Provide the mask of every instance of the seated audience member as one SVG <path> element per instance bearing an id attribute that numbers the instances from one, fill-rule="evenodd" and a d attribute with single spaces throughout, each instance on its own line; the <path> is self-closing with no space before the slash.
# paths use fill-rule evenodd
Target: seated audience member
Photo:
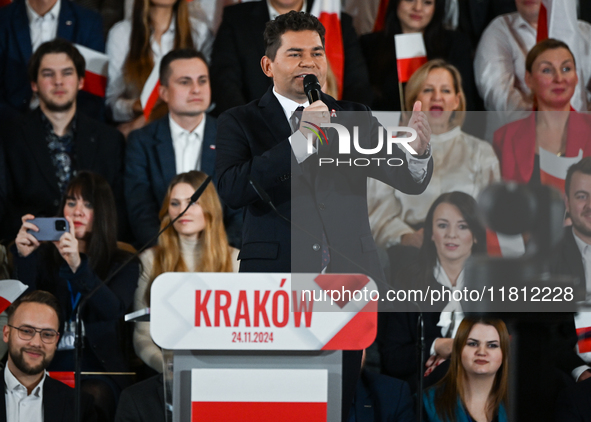
<path id="1" fill-rule="evenodd" d="M 210 182 L 198 202 L 192 205 L 184 216 L 160 236 L 158 245 L 144 252 L 140 257 L 142 264 L 142 272 L 135 295 L 135 309 L 139 310 L 150 306 L 150 287 L 155 278 L 164 272 L 238 272 L 237 250 L 229 246 L 223 224 L 221 203 L 214 187 Z M 206 173 L 195 171 L 175 175 L 168 187 L 160 212 L 161 229 L 186 208 L 191 196 L 207 177 Z M 163 372 L 163 359 L 161 350 L 152 340 L 148 322 L 137 322 L 134 334 L 134 347 L 137 355 L 149 366 L 159 372 Z"/>
<path id="2" fill-rule="evenodd" d="M 366 35 L 359 39 L 367 62 L 370 80 L 374 95 L 373 110 L 401 110 L 399 87 L 394 36 L 398 34 L 422 33 L 425 44 L 428 59 L 443 59 L 456 67 L 462 76 L 465 106 L 469 110 L 478 109 L 476 89 L 474 83 L 473 67 L 470 52 L 471 47 L 467 38 L 455 31 L 450 31 L 443 28 L 444 0 L 394 0 L 389 3 L 387 14 L 385 31 Z"/>
<path id="3" fill-rule="evenodd" d="M 115 422 L 166 422 L 163 375 L 159 374 L 137 383 L 123 390 L 121 394 L 115 417 Z"/>
<path id="4" fill-rule="evenodd" d="M 533 110 L 534 104 L 531 97 L 532 89 L 527 81 L 527 74 L 525 65 L 527 52 L 536 45 L 537 26 L 541 0 L 515 0 L 517 12 L 503 15 L 492 21 L 483 34 L 477 49 L 474 61 L 474 69 L 478 91 L 483 99 L 486 110 L 493 111 Z M 589 61 L 591 57 L 591 25 L 582 21 L 578 21 L 580 34 L 579 41 L 582 45 L 582 58 L 584 62 L 579 64 L 579 75 L 589 77 Z M 576 110 L 583 111 L 587 109 L 587 98 L 588 92 L 580 92 L 580 96 L 572 98 L 572 105 Z M 559 25 L 562 19 L 557 19 Z M 562 20 L 568 24 L 568 19 Z M 583 85 L 588 85 L 586 80 Z"/>
<path id="5" fill-rule="evenodd" d="M 75 391 L 63 383 L 50 378 L 45 370 L 53 361 L 60 336 L 60 323 L 61 313 L 60 306 L 55 296 L 45 291 L 37 290 L 24 295 L 11 304 L 7 310 L 8 322 L 3 328 L 3 339 L 8 345 L 9 353 L 6 365 L 2 370 L 4 392 L 0 401 L 0 416 L 2 420 L 13 422 L 35 421 L 56 422 L 74 421 L 76 417 L 74 413 Z M 92 405 L 92 397 L 82 392 L 81 413 L 83 421 L 93 421 L 97 418 Z M 37 350 L 41 353 L 30 352 Z"/>
<path id="6" fill-rule="evenodd" d="M 143 127 L 146 123 L 143 113 L 140 97 L 144 85 L 153 69 L 164 55 L 173 49 L 184 48 L 195 48 L 201 51 L 207 56 L 211 48 L 209 31 L 204 23 L 189 17 L 186 0 L 167 1 L 135 0 L 132 19 L 116 23 L 109 32 L 107 40 L 107 54 L 109 58 L 109 78 L 106 96 L 106 101 L 115 122 L 126 123 L 118 126 L 126 136 L 131 130 Z"/>
<path id="7" fill-rule="evenodd" d="M 486 253 L 486 231 L 478 219 L 476 201 L 471 196 L 461 192 L 451 192 L 440 195 L 431 206 L 427 214 L 424 229 L 424 241 L 418 253 L 418 258 L 397 272 L 394 285 L 407 289 L 434 289 L 441 290 L 442 286 L 451 291 L 460 290 L 464 287 L 464 266 L 467 259 L 474 253 Z M 382 366 L 386 374 L 409 382 L 412 389 L 416 389 L 418 376 L 424 376 L 417 373 L 417 327 L 418 313 L 414 312 L 387 313 L 382 320 L 383 340 L 381 345 Z M 430 374 L 437 366 L 450 357 L 454 334 L 458 327 L 463 315 L 459 302 L 439 303 L 440 312 L 424 312 L 425 349 L 423 354 L 426 365 L 425 375 Z"/>
<path id="8" fill-rule="evenodd" d="M 261 71 L 261 60 L 265 53 L 265 44 L 263 38 L 266 23 L 292 10 L 310 12 L 315 0 L 296 0 L 288 3 L 278 0 L 263 0 L 229 6 L 224 9 L 223 18 L 215 39 L 212 56 L 212 86 L 216 105 L 215 113 L 219 114 L 226 110 L 261 98 L 272 84 L 272 80 Z M 344 69 L 342 99 L 370 105 L 372 97 L 367 70 L 353 26 L 351 16 L 341 12 L 340 19 L 342 34 L 344 61 Z M 331 45 L 326 45 L 326 50 L 330 49 Z"/>
<path id="9" fill-rule="evenodd" d="M 556 405 L 554 422 L 591 422 L 591 380 L 587 380 L 578 384 L 569 389 L 565 390 L 559 394 Z"/>
<path id="10" fill-rule="evenodd" d="M 158 232 L 160 225 L 158 214 L 170 182 L 175 175 L 193 170 L 200 170 L 209 175 L 214 175 L 215 157 L 216 119 L 206 114 L 211 99 L 208 68 L 204 55 L 192 49 L 171 50 L 160 62 L 160 94 L 162 101 L 168 105 L 169 114 L 162 118 L 130 134 L 126 151 L 125 188 L 127 206 L 134 235 L 140 245 L 144 245 Z M 224 207 L 224 218 L 230 243 L 236 246 L 240 245 L 242 213 Z"/>
<path id="11" fill-rule="evenodd" d="M 568 46 L 559 40 L 548 39 L 539 43 L 528 53 L 525 64 L 526 73 L 525 80 L 533 95 L 534 107 L 535 111 L 525 118 L 506 125 L 495 131 L 493 145 L 500 162 L 502 179 L 522 183 L 541 184 L 539 150 L 543 149 L 558 156 L 577 157 L 581 149 L 584 156 L 591 155 L 591 118 L 587 115 L 574 112 L 570 102 L 578 80 L 575 60 Z"/>
<path id="12" fill-rule="evenodd" d="M 83 84 L 85 71 L 85 61 L 76 48 L 67 41 L 57 39 L 41 45 L 32 56 L 29 68 L 30 83 L 40 99 L 40 107 L 31 113 L 4 126 L 0 146 L 5 159 L 5 188 L 0 187 L 0 196 L 6 197 L 3 221 L 0 225 L 0 238 L 6 241 L 13 239 L 20 226 L 20 218 L 25 214 L 33 214 L 39 217 L 48 217 L 56 215 L 59 203 L 71 178 L 80 170 L 88 170 L 101 174 L 112 187 L 118 202 L 118 218 L 123 232 L 127 224 L 123 196 L 123 174 L 124 140 L 120 133 L 100 122 L 94 120 L 79 111 L 77 105 L 77 93 Z"/>
<path id="13" fill-rule="evenodd" d="M 61 38 L 103 53 L 105 46 L 102 31 L 102 21 L 99 14 L 66 0 L 14 0 L 10 5 L 0 8 L 0 120 L 8 121 L 17 113 L 23 113 L 36 107 L 38 103 L 34 97 L 27 71 L 27 65 L 32 55 L 40 45 L 56 38 Z M 79 92 L 78 98 L 80 109 L 92 116 L 102 116 L 104 103 L 102 99 L 86 92 Z"/>
<path id="14" fill-rule="evenodd" d="M 457 68 L 443 61 L 438 59 L 428 62 L 415 72 L 406 86 L 406 103 L 408 107 L 418 100 L 422 102 L 422 109 L 426 114 L 432 129 L 431 144 L 434 167 L 433 176 L 426 190 L 419 196 L 407 195 L 375 179 L 370 179 L 368 185 L 368 206 L 372 233 L 378 245 L 387 248 L 399 243 L 404 246 L 422 247 L 423 233 L 422 225 L 430 205 L 442 192 L 461 191 L 476 198 L 485 187 L 500 179 L 498 160 L 490 144 L 465 133 L 461 128 L 465 115 L 465 97 L 461 85 L 461 78 Z"/>
<path id="15" fill-rule="evenodd" d="M 503 321 L 498 319 L 469 317 L 461 322 L 454 340 L 449 370 L 443 379 L 435 386 L 423 393 L 426 421 L 431 422 L 495 421 L 507 422 L 506 408 L 508 399 L 509 355 L 509 334 Z"/>
<path id="16" fill-rule="evenodd" d="M 415 422 L 415 417 L 413 407 L 413 402 L 408 384 L 403 381 L 365 369 L 365 364 L 366 352 L 364 349 L 362 360 L 362 368 L 360 377 L 358 381 L 352 405 L 349 414 L 348 422 L 384 422 L 388 421 L 397 422 Z"/>
<path id="17" fill-rule="evenodd" d="M 38 232 L 38 227 L 31 221 L 35 216 L 28 214 L 22 217 L 23 223 L 12 249 L 15 266 L 14 276 L 34 290 L 45 290 L 55 294 L 62 308 L 61 319 L 63 323 L 58 350 L 51 366 L 54 371 L 74 371 L 74 340 L 76 307 L 93 289 L 99 285 L 128 258 L 128 253 L 118 249 L 116 234 L 116 214 L 114 200 L 110 187 L 101 176 L 88 172 L 81 172 L 69 182 L 59 213 L 68 220 L 70 230 L 62 235 L 58 242 L 41 244 L 29 231 Z M 130 262 L 107 285 L 103 285 L 86 303 L 81 316 L 84 328 L 84 346 L 82 360 L 82 371 L 99 372 L 126 372 L 128 367 L 121 340 L 120 324 L 126 312 L 131 306 L 139 272 L 138 262 Z M 95 404 L 103 417 L 112 420 L 119 391 L 127 382 L 126 377 L 97 375 L 82 378 L 82 389 L 94 396 Z"/>

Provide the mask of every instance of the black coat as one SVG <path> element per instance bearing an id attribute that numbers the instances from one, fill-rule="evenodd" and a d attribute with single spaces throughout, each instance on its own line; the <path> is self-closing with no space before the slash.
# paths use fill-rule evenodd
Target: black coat
<path id="1" fill-rule="evenodd" d="M 0 225 L 0 240 L 10 242 L 14 239 L 22 223 L 20 218 L 29 212 L 37 217 L 53 217 L 57 215 L 62 195 L 59 188 L 56 172 L 49 153 L 40 108 L 8 125 L 0 132 L 0 147 L 3 151 L 6 168 L 4 170 L 5 188 L 0 188 L 0 204 L 0 217 L 4 205 L 4 215 Z M 117 206 L 120 234 L 125 233 L 128 225 L 123 194 L 123 172 L 125 140 L 119 131 L 78 112 L 73 152 L 74 156 L 73 170 L 77 171 L 86 170 L 95 172 L 103 176 L 112 188 Z"/>
<path id="2" fill-rule="evenodd" d="M 265 53 L 263 36 L 265 25 L 270 19 L 266 0 L 243 3 L 225 7 L 222 22 L 217 33 L 212 52 L 211 77 L 213 100 L 217 105 L 214 111 L 217 115 L 232 107 L 243 105 L 264 95 L 272 80 L 263 73 L 260 62 Z M 366 67 L 350 15 L 341 12 L 341 25 L 345 60 L 344 65 L 343 99 L 370 105 L 372 96 Z M 307 7 L 309 13 L 314 1 L 308 0 Z"/>
<path id="3" fill-rule="evenodd" d="M 161 373 L 136 384 L 126 389 L 121 393 L 117 410 L 115 417 L 115 422 L 165 422 L 165 407 L 163 377 Z"/>

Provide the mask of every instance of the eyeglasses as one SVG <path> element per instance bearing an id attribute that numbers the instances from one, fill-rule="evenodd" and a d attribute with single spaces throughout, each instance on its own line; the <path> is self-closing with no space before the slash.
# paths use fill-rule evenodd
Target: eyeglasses
<path id="1" fill-rule="evenodd" d="M 58 332 L 52 329 L 38 329 L 30 326 L 26 326 L 16 327 L 8 324 L 6 325 L 17 330 L 18 330 L 18 335 L 20 339 L 25 340 L 29 340 L 33 339 L 36 333 L 40 333 L 41 340 L 45 343 L 50 344 L 55 343 L 58 337 Z"/>

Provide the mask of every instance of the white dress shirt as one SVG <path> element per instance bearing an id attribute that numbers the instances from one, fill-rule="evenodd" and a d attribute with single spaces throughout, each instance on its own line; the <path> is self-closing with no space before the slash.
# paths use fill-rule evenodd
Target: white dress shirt
<path id="1" fill-rule="evenodd" d="M 403 149 L 406 155 L 409 171 L 415 181 L 421 183 L 426 176 L 430 155 L 426 158 L 417 158 L 412 155 L 405 149 Z M 307 149 L 307 141 L 303 134 L 299 131 L 297 131 L 288 138 L 297 161 L 301 163 L 311 155 Z M 293 113 L 299 106 L 306 107 L 310 104 L 308 101 L 300 104 L 278 93 L 273 86 L 273 93 L 276 97 L 281 105 L 287 120 L 289 121 Z"/>
<path id="2" fill-rule="evenodd" d="M 184 173 L 193 170 L 200 170 L 201 155 L 206 117 L 205 113 L 203 113 L 203 118 L 199 125 L 194 130 L 190 132 L 184 129 L 176 123 L 169 113 L 169 121 L 172 140 L 175 153 L 176 174 Z"/>
<path id="3" fill-rule="evenodd" d="M 474 63 L 475 77 L 478 90 L 485 103 L 485 108 L 490 111 L 503 111 L 532 110 L 533 106 L 531 92 L 525 83 L 525 59 L 529 51 L 536 43 L 537 30 L 524 20 L 518 12 L 498 16 L 489 25 L 483 33 L 476 52 Z M 571 101 L 573 108 L 579 111 L 586 111 L 588 102 L 588 85 L 591 75 L 591 24 L 579 20 L 578 25 L 581 34 L 579 40 L 579 54 L 575 53 L 579 83 Z"/>
<path id="4" fill-rule="evenodd" d="M 109 57 L 108 76 L 108 82 L 106 92 L 106 104 L 111 110 L 115 121 L 122 122 L 131 120 L 134 116 L 133 105 L 139 97 L 142 92 L 125 81 L 123 73 L 123 67 L 129 51 L 132 26 L 131 20 L 123 20 L 114 25 L 109 32 L 106 45 L 106 53 Z M 213 39 L 206 24 L 190 17 L 193 43 L 198 50 L 202 51 L 206 58 L 210 57 Z M 161 36 L 160 44 L 150 37 L 153 63 L 159 63 L 160 59 L 174 48 L 175 22 L 173 18 L 169 27 Z"/>
<path id="5" fill-rule="evenodd" d="M 4 372 L 4 379 L 6 387 L 5 395 L 6 409 L 6 420 L 10 422 L 29 422 L 34 421 L 43 422 L 43 386 L 46 375 L 45 370 L 41 380 L 37 386 L 32 390 L 31 394 L 27 394 L 27 388 L 18 381 L 11 372 L 7 365 Z"/>
<path id="6" fill-rule="evenodd" d="M 370 226 L 377 245 L 387 248 L 398 243 L 404 234 L 411 234 L 415 232 L 413 228 L 424 222 L 430 206 L 441 194 L 454 191 L 461 191 L 476 198 L 483 189 L 494 182 L 500 181 L 499 161 L 491 145 L 462 131 L 460 127 L 456 127 L 447 132 L 431 135 L 431 145 L 433 161 L 433 175 L 425 191 L 419 195 L 407 195 L 375 179 L 368 179 L 368 207 Z"/>
<path id="7" fill-rule="evenodd" d="M 55 4 L 45 15 L 41 16 L 34 11 L 27 0 L 26 3 L 26 8 L 29 25 L 32 48 L 33 53 L 42 43 L 55 39 L 57 35 L 58 24 L 61 5 L 61 0 L 57 0 Z"/>

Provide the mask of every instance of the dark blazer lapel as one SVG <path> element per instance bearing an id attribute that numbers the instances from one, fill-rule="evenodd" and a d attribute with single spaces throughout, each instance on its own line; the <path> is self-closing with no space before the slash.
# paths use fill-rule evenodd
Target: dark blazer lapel
<path id="1" fill-rule="evenodd" d="M 277 144 L 278 143 L 291 135 L 291 129 L 288 120 L 287 120 L 281 105 L 272 91 L 274 86 L 271 86 L 264 95 L 259 102 L 259 106 L 265 123 L 272 134 Z"/>
<path id="2" fill-rule="evenodd" d="M 157 143 L 156 145 L 157 159 L 159 163 L 165 187 L 168 186 L 168 182 L 176 175 L 176 167 L 175 154 L 170 131 L 169 119 L 168 115 L 158 121 L 158 126 L 156 129 L 155 135 Z"/>
<path id="3" fill-rule="evenodd" d="M 62 1 L 61 4 L 58 24 L 57 37 L 69 40 L 74 40 L 74 28 L 76 24 L 75 16 L 70 6 L 68 1 Z"/>
<path id="4" fill-rule="evenodd" d="M 4 379 L 4 371 L 6 370 L 5 368 L 0 371 L 1 380 L 0 381 L 1 382 L 3 387 L 2 390 L 2 396 L 0 399 L 0 422 L 7 422 L 6 409 L 6 403 L 5 399 L 6 395 L 6 385 Z"/>
<path id="5" fill-rule="evenodd" d="M 357 384 L 355 396 L 355 407 L 356 421 L 374 421 L 374 410 L 371 398 L 371 394 L 370 390 L 366 387 L 364 382 L 360 379 Z"/>
<path id="6" fill-rule="evenodd" d="M 216 122 L 215 118 L 208 115 L 206 117 L 204 133 L 204 138 L 202 143 L 201 162 L 201 171 L 209 175 L 214 175 L 215 169 L 215 143 L 217 131 Z"/>
<path id="7" fill-rule="evenodd" d="M 55 395 L 56 389 L 51 387 L 54 382 L 61 382 L 51 379 L 47 374 L 43 386 L 43 406 L 44 422 L 62 421 L 65 420 L 64 413 L 67 402 L 61 397 Z"/>
<path id="8" fill-rule="evenodd" d="M 41 119 L 41 112 L 38 108 L 27 117 L 23 126 L 24 137 L 23 142 L 26 142 L 31 153 L 38 165 L 38 169 L 48 181 L 52 188 L 59 190 L 58 182 L 55 169 L 51 161 L 48 147 L 46 141 L 45 133 Z"/>
<path id="9" fill-rule="evenodd" d="M 576 243 L 573 232 L 571 227 L 566 227 L 564 233 L 564 247 L 562 251 L 563 257 L 565 264 L 565 270 L 570 269 L 570 273 L 579 278 L 575 286 L 575 296 L 581 298 L 579 299 L 584 300 L 586 295 L 586 279 L 584 265 L 581 253 Z"/>
<path id="10" fill-rule="evenodd" d="M 32 44 L 30 36 L 29 23 L 26 8 L 25 0 L 16 2 L 14 15 L 13 29 L 16 33 L 16 37 L 23 60 L 26 64 L 28 62 L 32 54 Z"/>
<path id="11" fill-rule="evenodd" d="M 95 130 L 96 126 L 93 121 L 84 115 L 79 113 L 77 116 L 76 130 L 74 147 L 76 152 L 75 158 L 76 160 L 75 167 L 79 169 L 94 169 L 94 162 L 97 156 L 97 152 L 99 140 Z"/>

